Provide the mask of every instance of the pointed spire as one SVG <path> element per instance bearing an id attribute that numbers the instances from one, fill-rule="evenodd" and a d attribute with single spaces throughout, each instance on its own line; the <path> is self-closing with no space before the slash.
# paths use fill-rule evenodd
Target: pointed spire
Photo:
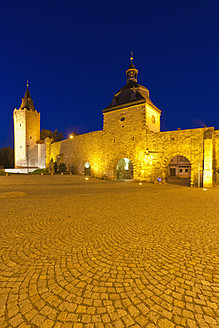
<path id="1" fill-rule="evenodd" d="M 21 107 L 20 107 L 21 109 L 28 108 L 26 109 L 31 110 L 35 111 L 35 110 L 32 98 L 31 97 L 31 96 L 28 88 L 29 84 L 27 79 L 27 88 L 23 99 L 22 100 Z"/>
<path id="2" fill-rule="evenodd" d="M 127 79 L 127 84 L 130 80 L 136 82 L 137 82 L 137 77 L 138 71 L 135 67 L 134 63 L 133 62 L 133 53 L 131 50 L 131 58 L 130 56 L 131 64 L 129 66 L 128 70 L 126 71 Z"/>

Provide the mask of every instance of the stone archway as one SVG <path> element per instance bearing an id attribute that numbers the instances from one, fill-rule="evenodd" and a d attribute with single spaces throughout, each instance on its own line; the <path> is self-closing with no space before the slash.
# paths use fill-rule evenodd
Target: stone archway
<path id="1" fill-rule="evenodd" d="M 116 170 L 117 168 L 117 180 L 120 180 L 133 179 L 133 165 L 130 159 L 126 158 L 122 158 L 118 161 L 117 165 Z"/>
<path id="2" fill-rule="evenodd" d="M 191 182 L 191 162 L 186 156 L 179 154 L 176 155 L 170 157 L 172 158 L 169 158 L 169 163 L 167 160 L 167 167 L 166 174 L 168 183 L 177 184 L 179 185 L 190 186 Z"/>
<path id="3" fill-rule="evenodd" d="M 91 168 L 90 163 L 86 162 L 84 165 L 84 175 L 87 176 L 91 176 Z"/>

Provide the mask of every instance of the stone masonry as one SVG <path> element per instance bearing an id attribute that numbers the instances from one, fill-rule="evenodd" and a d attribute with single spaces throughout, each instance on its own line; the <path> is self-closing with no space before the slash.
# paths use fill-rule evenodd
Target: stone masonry
<path id="1" fill-rule="evenodd" d="M 29 92 L 28 86 L 27 84 L 27 89 L 19 109 L 15 108 L 13 113 L 14 123 L 14 134 L 15 164 L 15 168 L 38 168 L 38 148 L 39 148 L 37 143 L 40 139 L 40 114 L 35 110 L 32 99 Z"/>
<path id="2" fill-rule="evenodd" d="M 137 83 L 137 71 L 131 57 L 131 63 L 126 73 L 128 83 L 115 94 L 110 105 L 103 110 L 103 130 L 88 133 L 81 135 L 74 135 L 73 139 L 68 139 L 58 142 L 54 142 L 48 138 L 44 141 L 40 141 L 40 114 L 35 109 L 28 88 L 28 86 L 20 108 L 14 110 L 15 148 L 15 167 L 32 168 L 30 167 L 43 168 L 48 167 L 51 160 L 64 163 L 71 172 L 84 175 L 85 171 L 85 163 L 89 168 L 91 176 L 100 178 L 117 179 L 117 167 L 119 159 L 126 158 L 130 160 L 133 168 L 133 179 L 137 181 L 157 182 L 160 177 L 164 183 L 167 179 L 169 162 L 177 155 L 186 157 L 190 163 L 190 186 L 213 187 L 215 183 L 219 181 L 219 131 L 212 127 L 162 132 L 160 130 L 160 118 L 161 112 L 150 100 L 148 89 Z"/>
<path id="3" fill-rule="evenodd" d="M 47 166 L 52 157 L 54 161 L 61 157 L 67 168 L 77 174 L 84 174 L 84 164 L 89 162 L 91 170 L 91 175 L 95 177 L 113 179 L 117 179 L 117 167 L 118 161 L 122 158 L 127 158 L 132 162 L 133 168 L 133 176 L 134 180 L 139 181 L 156 182 L 159 177 L 165 182 L 168 175 L 168 166 L 171 159 L 178 155 L 186 157 L 190 162 L 191 167 L 190 182 L 191 186 L 197 186 L 200 180 L 200 185 L 206 187 L 213 187 L 219 176 L 219 131 L 215 131 L 213 127 L 163 132 L 160 132 L 160 111 L 151 101 L 149 97 L 149 91 L 144 87 L 137 83 L 137 73 L 133 79 L 127 74 L 128 78 L 127 85 L 120 90 L 114 97 L 111 104 L 107 108 L 103 110 L 104 121 L 103 122 L 103 130 L 76 136 L 72 139 L 68 139 L 55 143 L 50 144 L 50 151 L 47 151 Z M 127 72 L 132 71 L 136 71 L 132 62 Z"/>

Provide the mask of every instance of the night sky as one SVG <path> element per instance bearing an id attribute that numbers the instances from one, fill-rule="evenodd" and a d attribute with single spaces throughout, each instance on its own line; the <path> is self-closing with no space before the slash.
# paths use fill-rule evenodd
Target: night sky
<path id="1" fill-rule="evenodd" d="M 189 0 L 97 1 L 69 1 L 43 0 L 31 1 L 1 1 L 0 8 L 0 75 L 1 79 L 0 100 L 1 119 L 0 124 L 0 147 L 13 146 L 13 120 L 12 116 L 14 108 L 19 108 L 26 89 L 26 81 L 29 80 L 29 88 L 36 110 L 41 113 L 41 129 L 58 130 L 63 132 L 66 138 L 73 129 L 79 134 L 102 129 L 102 111 L 111 101 L 114 93 L 126 84 L 126 71 L 130 63 L 130 50 L 134 52 L 134 64 L 139 71 L 138 82 L 148 88 L 152 102 L 162 111 L 161 120 L 161 131 L 203 127 L 204 124 L 219 129 L 219 104 L 218 100 L 219 76 L 219 0 Z"/>

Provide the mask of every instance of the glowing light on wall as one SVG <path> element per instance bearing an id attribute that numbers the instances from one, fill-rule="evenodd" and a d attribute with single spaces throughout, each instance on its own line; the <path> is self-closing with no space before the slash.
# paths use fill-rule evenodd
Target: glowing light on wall
<path id="1" fill-rule="evenodd" d="M 84 166 L 85 168 L 89 168 L 90 166 L 90 165 L 87 161 Z"/>
<path id="2" fill-rule="evenodd" d="M 125 164 L 125 170 L 129 170 L 129 164 L 130 160 L 126 158 L 124 158 Z"/>
<path id="3" fill-rule="evenodd" d="M 123 159 L 120 159 L 117 165 L 117 169 L 122 165 L 123 166 L 125 170 L 129 170 L 129 165 L 130 167 L 131 161 L 130 160 L 126 158 L 121 158 Z"/>

